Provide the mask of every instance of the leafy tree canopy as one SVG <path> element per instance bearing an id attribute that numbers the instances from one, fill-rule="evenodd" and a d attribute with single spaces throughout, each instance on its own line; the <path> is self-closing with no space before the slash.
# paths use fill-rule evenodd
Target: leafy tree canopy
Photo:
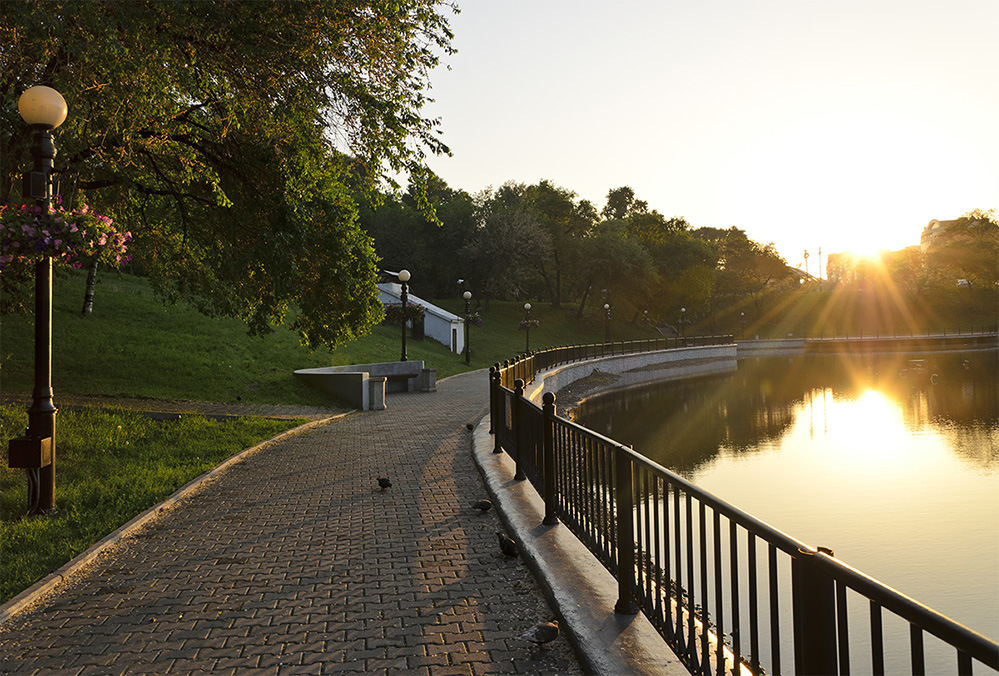
<path id="1" fill-rule="evenodd" d="M 310 346 L 333 346 L 366 331 L 382 314 L 374 289 L 377 259 L 370 240 L 358 227 L 354 194 L 373 188 L 386 173 L 420 168 L 427 153 L 448 152 L 437 136 L 436 122 L 423 116 L 430 71 L 450 49 L 451 31 L 442 11 L 451 5 L 437 0 L 402 0 L 398 2 L 316 0 L 308 2 L 205 0 L 195 2 L 113 1 L 83 3 L 7 0 L 0 18 L 0 124 L 2 196 L 14 202 L 29 158 L 30 132 L 16 113 L 19 93 L 38 83 L 62 92 L 71 112 L 57 132 L 56 171 L 61 193 L 71 202 L 82 197 L 134 233 L 133 254 L 166 297 L 192 299 L 204 312 L 240 317 L 256 332 L 267 332 L 275 323 L 286 323 Z"/>
<path id="2" fill-rule="evenodd" d="M 929 252 L 930 261 L 938 268 L 940 274 L 961 278 L 973 284 L 985 287 L 994 285 L 999 275 L 999 221 L 994 210 L 984 210 L 978 209 L 965 214 L 948 225 L 934 240 Z"/>

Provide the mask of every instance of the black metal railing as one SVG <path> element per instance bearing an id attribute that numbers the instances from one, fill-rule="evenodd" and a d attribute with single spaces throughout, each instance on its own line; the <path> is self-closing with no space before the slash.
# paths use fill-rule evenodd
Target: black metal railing
<path id="1" fill-rule="evenodd" d="M 532 382 L 536 373 L 559 365 L 609 356 L 633 354 L 679 348 L 732 344 L 733 338 L 732 334 L 718 335 L 679 337 L 665 337 L 653 339 L 624 341 L 615 341 L 599 344 L 575 345 L 549 348 L 522 354 L 494 367 L 500 375 L 501 385 L 512 390 L 516 379 L 522 379 L 528 384 Z"/>
<path id="2" fill-rule="evenodd" d="M 831 333 L 809 331 L 803 334 L 803 337 L 809 340 L 825 340 L 880 339 L 899 339 L 904 338 L 917 339 L 921 338 L 928 339 L 944 337 L 979 336 L 987 336 L 999 333 L 999 325 L 992 324 L 990 325 L 975 325 L 918 333 L 911 330 L 906 331 L 895 328 L 869 329 L 866 332 L 858 328 L 855 332 Z"/>
<path id="3" fill-rule="evenodd" d="M 617 612 L 645 614 L 693 674 L 832 674 L 904 672 L 923 675 L 931 667 L 924 644 L 931 640 L 956 652 L 957 674 L 970 674 L 975 661 L 999 671 L 999 644 L 948 618 L 837 560 L 830 550 L 806 545 L 727 503 L 619 443 L 556 415 L 554 394 L 546 393 L 540 407 L 523 396 L 524 385 L 551 359 L 535 353 L 490 369 L 491 431 L 495 433 L 495 452 L 507 452 L 516 462 L 516 478 L 528 478 L 545 501 L 545 524 L 563 523 L 619 581 Z M 558 364 L 601 355 L 598 345 L 546 351 L 560 355 Z M 940 646 L 934 645 L 932 658 L 937 660 Z M 516 373 L 511 388 L 502 384 Z"/>

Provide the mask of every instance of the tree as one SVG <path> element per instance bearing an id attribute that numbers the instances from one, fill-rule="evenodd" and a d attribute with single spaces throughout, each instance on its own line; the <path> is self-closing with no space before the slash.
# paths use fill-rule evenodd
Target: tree
<path id="1" fill-rule="evenodd" d="M 456 279 L 469 277 L 469 266 L 463 257 L 454 255 L 473 238 L 476 230 L 476 208 L 472 197 L 463 191 L 449 188 L 446 183 L 431 171 L 427 170 L 411 178 L 407 191 L 401 195 L 393 194 L 374 200 L 364 200 L 360 212 L 361 227 L 374 240 L 376 251 L 384 262 L 384 267 L 394 270 L 407 269 L 413 274 L 421 296 L 428 298 L 447 296 L 456 293 Z M 418 205 L 424 199 L 434 215 Z"/>
<path id="2" fill-rule="evenodd" d="M 563 300 L 563 283 L 578 269 L 579 243 L 590 231 L 597 219 L 597 213 L 592 204 L 585 200 L 576 201 L 576 193 L 557 186 L 543 179 L 539 184 L 530 186 L 525 191 L 525 198 L 542 228 L 548 233 L 551 244 L 548 256 L 536 256 L 537 270 L 544 281 L 550 301 L 555 308 L 560 308 Z"/>
<path id="3" fill-rule="evenodd" d="M 935 237 L 928 253 L 931 264 L 943 278 L 945 285 L 950 286 L 961 280 L 968 286 L 972 307 L 974 303 L 974 288 L 989 289 L 994 288 L 999 277 L 999 221 L 994 210 L 973 210 L 947 225 L 943 231 Z"/>
<path id="4" fill-rule="evenodd" d="M 357 225 L 356 191 L 369 191 L 389 172 L 420 169 L 427 153 L 448 152 L 436 135 L 437 122 L 422 115 L 430 71 L 450 49 L 451 33 L 439 0 L 267 2 L 205 0 L 197 2 L 113 1 L 89 4 L 8 0 L 2 12 L 0 59 L 0 139 L 5 150 L 0 165 L 5 199 L 16 199 L 30 136 L 12 104 L 21 91 L 37 83 L 54 87 L 67 98 L 71 115 L 57 133 L 56 169 L 70 203 L 82 194 L 99 210 L 111 213 L 136 236 L 132 252 L 166 298 L 186 298 L 206 313 L 240 317 L 258 334 L 284 322 L 309 346 L 331 346 L 365 332 L 382 314 L 374 288 L 377 272 L 375 251 Z"/>
<path id="5" fill-rule="evenodd" d="M 535 213 L 525 201 L 526 186 L 514 183 L 506 183 L 498 191 L 486 190 L 476 196 L 478 226 L 468 244 L 459 251 L 460 257 L 469 264 L 471 270 L 467 276 L 473 288 L 481 289 L 482 298 L 518 298 L 530 294 L 535 276 L 535 259 L 550 255 L 551 237 L 539 224 Z"/>
<path id="6" fill-rule="evenodd" d="M 780 256 L 772 242 L 762 245 L 749 238 L 743 230 L 732 225 L 721 237 L 716 229 L 699 230 L 695 233 L 706 237 L 717 245 L 719 258 L 717 278 L 718 289 L 721 294 L 739 297 L 750 296 L 758 313 L 765 297 L 776 290 L 789 274 L 786 261 Z"/>
<path id="7" fill-rule="evenodd" d="M 624 311 L 624 305 L 629 305 L 633 312 L 638 312 L 635 302 L 648 297 L 650 291 L 658 281 L 658 273 L 648 252 L 641 244 L 627 237 L 619 221 L 605 221 L 597 226 L 593 235 L 582 241 L 582 252 L 586 265 L 582 266 L 580 299 L 576 315 L 581 318 L 588 298 L 594 289 L 609 289 L 617 305 Z"/>
<path id="8" fill-rule="evenodd" d="M 914 303 L 918 303 L 924 299 L 931 288 L 933 277 L 932 272 L 927 263 L 927 255 L 917 246 L 912 246 L 891 254 L 884 258 L 884 264 L 892 282 L 897 289 L 905 292 Z"/>

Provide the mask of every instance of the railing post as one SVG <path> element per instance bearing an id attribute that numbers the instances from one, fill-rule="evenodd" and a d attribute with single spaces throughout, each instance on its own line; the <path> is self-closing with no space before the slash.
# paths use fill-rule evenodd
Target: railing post
<path id="1" fill-rule="evenodd" d="M 525 381 L 519 377 L 515 382 L 514 397 L 512 403 L 512 435 L 514 447 L 514 457 L 516 469 L 514 479 L 519 480 L 526 479 L 526 474 L 524 473 L 521 461 L 522 449 L 522 439 L 520 417 L 521 404 L 523 400 Z"/>
<path id="2" fill-rule="evenodd" d="M 554 433 L 556 412 L 555 399 L 555 393 L 548 392 L 543 395 L 543 457 L 545 515 L 543 521 L 543 525 L 555 525 L 559 523 L 555 513 L 555 500 L 556 492 L 554 450 Z"/>
<path id="3" fill-rule="evenodd" d="M 832 550 L 821 548 L 817 552 L 800 550 L 792 560 L 793 617 L 794 639 L 795 673 L 805 676 L 817 676 L 837 673 L 837 631 L 834 580 L 819 570 L 815 557 L 820 553 L 832 556 Z"/>
<path id="4" fill-rule="evenodd" d="M 506 417 L 506 397 L 501 388 L 502 387 L 504 368 L 509 368 L 506 360 L 503 367 L 498 363 L 496 364 L 495 383 L 495 406 L 496 420 L 494 428 L 495 433 L 493 453 L 502 453 L 502 448 L 500 430 L 505 429 Z"/>
<path id="5" fill-rule="evenodd" d="M 497 363 L 489 368 L 489 403 L 490 421 L 489 434 L 495 434 L 495 422 L 497 415 L 497 407 L 496 403 L 498 396 L 498 372 L 499 364 Z"/>
<path id="6" fill-rule="evenodd" d="M 635 599 L 636 593 L 635 571 L 636 565 L 634 534 L 634 506 L 632 464 L 628 455 L 621 447 L 615 447 L 615 490 L 617 533 L 617 572 L 619 595 L 615 608 L 616 613 L 634 615 L 638 613 L 639 608 Z"/>

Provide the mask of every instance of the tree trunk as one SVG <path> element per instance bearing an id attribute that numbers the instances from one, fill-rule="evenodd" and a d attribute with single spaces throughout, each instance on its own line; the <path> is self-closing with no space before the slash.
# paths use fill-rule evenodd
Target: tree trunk
<path id="1" fill-rule="evenodd" d="M 91 314 L 93 306 L 94 290 L 96 281 L 98 265 L 98 260 L 95 256 L 91 261 L 89 266 L 86 284 L 84 301 L 82 309 L 82 315 L 87 316 Z"/>

